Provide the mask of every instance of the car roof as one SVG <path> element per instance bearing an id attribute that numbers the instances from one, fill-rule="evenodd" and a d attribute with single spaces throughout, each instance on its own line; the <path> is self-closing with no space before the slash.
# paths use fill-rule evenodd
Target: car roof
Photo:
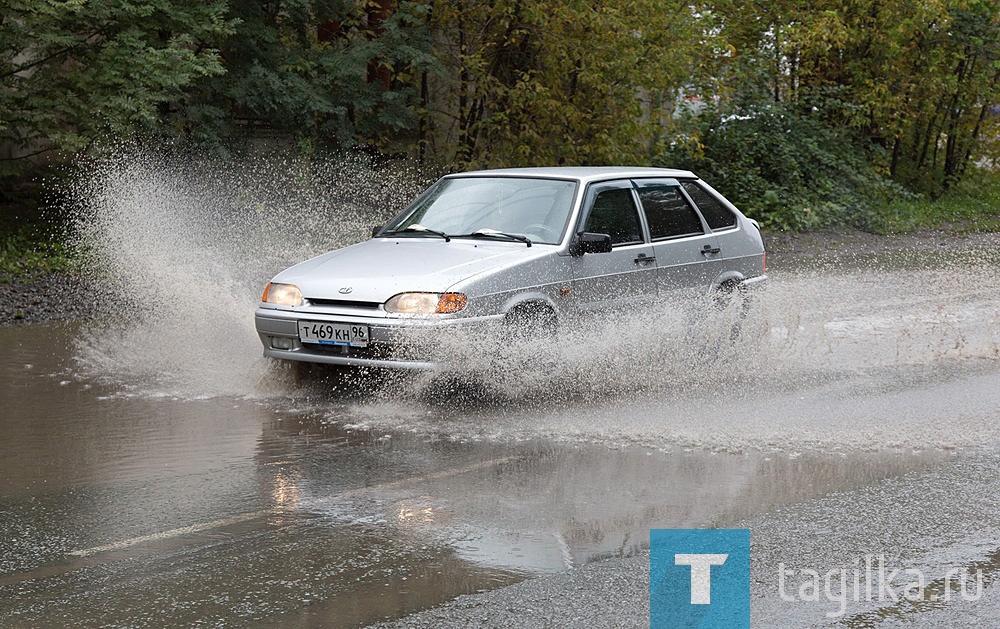
<path id="1" fill-rule="evenodd" d="M 624 178 L 645 177 L 697 178 L 691 171 L 662 168 L 642 167 L 603 167 L 539 167 L 498 169 L 463 172 L 450 174 L 448 178 L 476 176 L 538 177 L 566 179 L 587 182 Z"/>

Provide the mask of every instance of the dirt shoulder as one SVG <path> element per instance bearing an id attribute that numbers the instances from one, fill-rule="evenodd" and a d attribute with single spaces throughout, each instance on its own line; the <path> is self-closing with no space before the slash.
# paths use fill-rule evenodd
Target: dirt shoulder
<path id="1" fill-rule="evenodd" d="M 764 233 L 764 239 L 770 260 L 793 259 L 798 257 L 845 256 L 870 255 L 887 252 L 920 251 L 969 250 L 1000 247 L 1000 232 L 975 232 L 961 233 L 946 229 L 920 230 L 912 233 L 882 235 L 850 230 L 810 232 L 806 233 Z"/>
<path id="2" fill-rule="evenodd" d="M 93 281 L 80 273 L 36 272 L 28 275 L 0 275 L 0 325 L 24 323 L 39 323 L 90 319 L 98 313 L 99 307 L 93 287 Z"/>

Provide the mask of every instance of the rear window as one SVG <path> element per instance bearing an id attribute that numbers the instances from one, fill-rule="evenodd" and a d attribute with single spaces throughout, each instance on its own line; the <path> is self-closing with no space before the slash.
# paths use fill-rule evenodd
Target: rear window
<path id="1" fill-rule="evenodd" d="M 670 185 L 655 183 L 638 182 L 638 192 L 648 223 L 652 240 L 702 234 L 703 230 L 701 220 L 676 185 Z"/>
<path id="2" fill-rule="evenodd" d="M 736 226 L 737 219 L 735 214 L 713 195 L 703 188 L 698 183 L 691 181 L 686 181 L 681 183 L 684 189 L 693 200 L 711 228 L 716 231 Z"/>

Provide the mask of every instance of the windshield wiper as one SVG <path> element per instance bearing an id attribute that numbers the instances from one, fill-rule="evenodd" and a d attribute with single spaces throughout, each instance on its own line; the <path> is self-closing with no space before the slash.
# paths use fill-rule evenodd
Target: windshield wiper
<path id="1" fill-rule="evenodd" d="M 531 240 L 526 236 L 518 234 L 513 234 L 487 228 L 483 228 L 469 234 L 464 235 L 461 237 L 470 237 L 474 238 L 481 237 L 498 237 L 525 243 L 529 247 L 533 246 Z"/>
<path id="2" fill-rule="evenodd" d="M 426 233 L 442 237 L 446 242 L 450 242 L 451 237 L 444 232 L 427 228 L 418 224 L 413 224 L 405 228 L 398 230 L 390 230 L 386 232 L 386 234 L 409 233 Z"/>

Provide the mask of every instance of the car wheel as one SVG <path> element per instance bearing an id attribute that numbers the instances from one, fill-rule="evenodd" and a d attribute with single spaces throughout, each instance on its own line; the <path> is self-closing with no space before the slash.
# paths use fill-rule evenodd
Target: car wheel
<path id="1" fill-rule="evenodd" d="M 528 343 L 537 342 L 543 343 L 553 339 L 557 331 L 557 318 L 555 312 L 547 305 L 536 303 L 529 303 L 515 307 L 504 318 L 502 335 L 504 341 L 513 342 L 524 342 Z"/>
<path id="2" fill-rule="evenodd" d="M 560 359 L 558 344 L 558 320 L 555 312 L 548 305 L 537 303 L 530 303 L 513 308 L 504 318 L 499 337 L 498 366 L 502 373 L 510 380 L 533 377 L 539 375 L 551 375 L 553 369 L 558 366 Z"/>
<path id="3" fill-rule="evenodd" d="M 729 322 L 729 338 L 734 341 L 740 337 L 744 330 L 744 324 L 751 312 L 753 299 L 749 291 L 744 287 L 740 281 L 733 280 L 724 283 L 714 292 L 713 299 L 718 310 L 724 317 L 724 321 Z"/>
<path id="4" fill-rule="evenodd" d="M 300 361 L 283 361 L 277 363 L 287 371 L 291 384 L 297 387 L 305 384 L 309 382 L 313 379 L 316 366 L 312 363 Z"/>

